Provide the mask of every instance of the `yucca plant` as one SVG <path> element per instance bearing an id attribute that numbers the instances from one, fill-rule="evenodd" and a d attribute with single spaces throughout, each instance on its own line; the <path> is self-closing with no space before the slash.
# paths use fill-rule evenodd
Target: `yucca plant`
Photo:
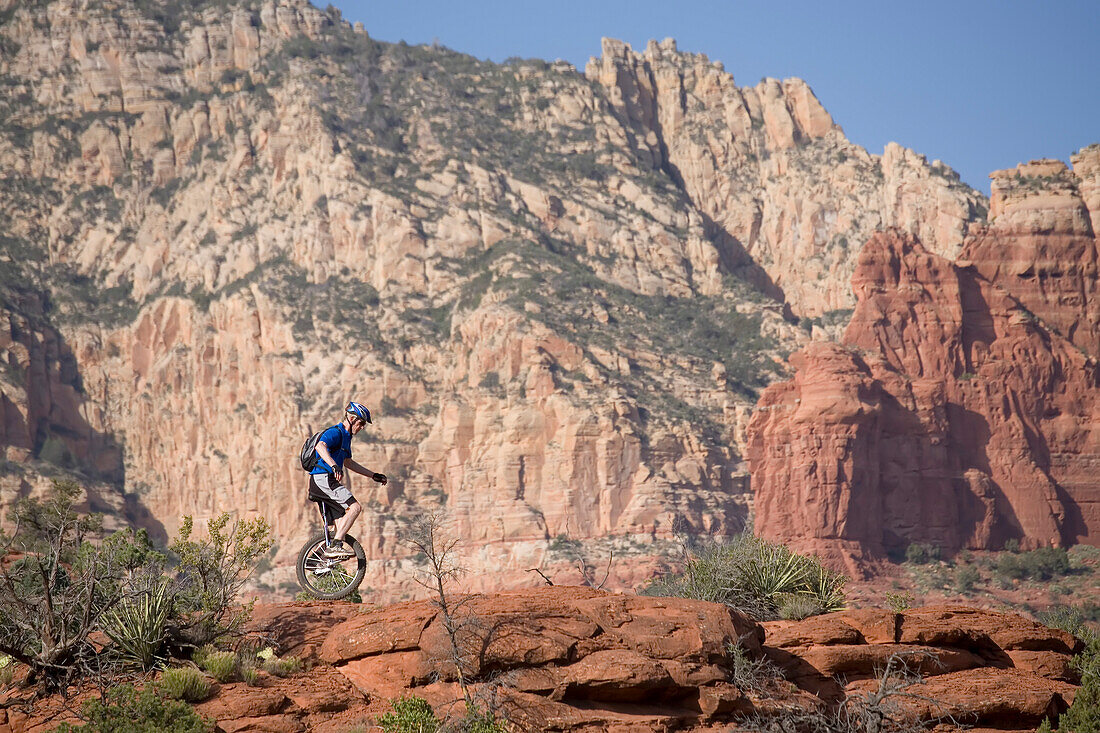
<path id="1" fill-rule="evenodd" d="M 140 665 L 143 670 L 151 669 L 159 659 L 159 654 L 165 638 L 165 625 L 172 606 L 172 600 L 166 581 L 161 581 L 151 589 L 140 592 L 136 597 L 123 602 L 104 616 L 104 632 L 116 645 L 124 657 Z"/>
<path id="2" fill-rule="evenodd" d="M 749 591 L 777 606 L 780 595 L 799 592 L 805 589 L 807 575 L 812 564 L 810 558 L 794 553 L 784 545 L 770 543 L 754 538 L 755 547 L 749 562 L 742 570 L 742 581 Z"/>
<path id="3" fill-rule="evenodd" d="M 817 613 L 829 613 L 842 610 L 847 607 L 844 591 L 848 578 L 842 574 L 828 569 L 823 566 L 815 559 L 812 564 L 807 580 L 807 593 L 816 603 L 820 609 Z"/>
<path id="4" fill-rule="evenodd" d="M 686 550 L 682 573 L 666 575 L 650 584 L 645 591 L 648 595 L 669 595 L 718 602 L 762 620 L 773 619 L 781 615 L 800 617 L 844 609 L 843 588 L 847 578 L 824 567 L 816 558 L 795 553 L 783 545 L 769 542 L 743 533 L 725 542 L 714 542 Z"/>

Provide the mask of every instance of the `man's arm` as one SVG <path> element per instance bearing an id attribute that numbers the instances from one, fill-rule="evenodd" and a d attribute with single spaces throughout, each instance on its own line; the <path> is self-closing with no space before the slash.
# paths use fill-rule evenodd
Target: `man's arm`
<path id="1" fill-rule="evenodd" d="M 344 462 L 344 466 L 352 471 L 371 478 L 377 482 L 383 484 L 388 483 L 388 478 L 383 474 L 374 472 L 367 469 L 349 457 Z"/>
<path id="2" fill-rule="evenodd" d="M 335 462 L 330 452 L 328 447 L 323 440 L 319 440 L 316 446 L 316 451 L 319 457 L 325 461 L 328 465 L 333 468 L 334 474 L 338 481 L 342 479 L 342 472 L 339 467 L 335 466 Z M 350 461 L 345 461 L 345 466 L 348 462 Z"/>

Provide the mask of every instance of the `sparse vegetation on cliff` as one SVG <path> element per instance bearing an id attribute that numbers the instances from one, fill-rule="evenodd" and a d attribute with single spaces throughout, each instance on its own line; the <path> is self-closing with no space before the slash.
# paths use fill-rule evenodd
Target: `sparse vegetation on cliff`
<path id="1" fill-rule="evenodd" d="M 762 620 L 780 618 L 802 618 L 845 608 L 844 586 L 848 578 L 826 568 L 816 558 L 795 553 L 783 545 L 770 542 L 745 534 L 726 542 L 713 542 L 697 547 L 686 548 L 682 568 L 668 573 L 652 582 L 644 591 L 649 595 L 666 595 L 718 602 Z"/>

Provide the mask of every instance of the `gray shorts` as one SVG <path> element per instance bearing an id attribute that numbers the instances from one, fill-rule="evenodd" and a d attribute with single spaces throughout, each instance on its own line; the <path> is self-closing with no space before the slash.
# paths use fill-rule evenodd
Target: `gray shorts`
<path id="1" fill-rule="evenodd" d="M 356 499 L 346 486 L 339 484 L 331 474 L 327 473 L 323 474 L 311 474 L 310 481 L 310 485 L 311 493 L 315 492 L 323 495 L 342 506 L 347 507 L 358 501 Z"/>

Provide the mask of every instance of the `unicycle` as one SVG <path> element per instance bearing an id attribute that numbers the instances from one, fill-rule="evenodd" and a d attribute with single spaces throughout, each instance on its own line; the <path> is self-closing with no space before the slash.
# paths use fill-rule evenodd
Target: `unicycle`
<path id="1" fill-rule="evenodd" d="M 334 521 L 345 513 L 342 506 L 310 491 L 309 500 L 317 503 L 322 519 L 322 532 L 313 536 L 304 544 L 299 553 L 296 566 L 298 584 L 310 595 L 323 600 L 337 600 L 345 598 L 357 590 L 365 575 L 366 569 L 365 553 L 359 542 L 350 535 L 345 536 L 343 543 L 356 554 L 345 560 L 326 558 L 322 551 L 335 532 Z"/>

